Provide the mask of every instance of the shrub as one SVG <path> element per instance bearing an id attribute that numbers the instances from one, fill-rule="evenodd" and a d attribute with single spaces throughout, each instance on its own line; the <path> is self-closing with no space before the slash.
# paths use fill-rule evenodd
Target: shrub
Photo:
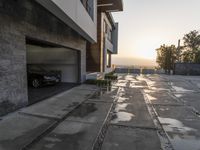
<path id="1" fill-rule="evenodd" d="M 118 76 L 116 75 L 107 75 L 106 73 L 105 78 L 105 79 L 110 80 L 117 80 L 118 78 Z"/>
<path id="2" fill-rule="evenodd" d="M 87 84 L 91 84 L 99 86 L 110 86 L 111 85 L 111 81 L 107 80 L 97 80 L 93 79 L 93 81 L 91 78 L 90 80 L 86 80 L 85 84 L 86 83 Z"/>

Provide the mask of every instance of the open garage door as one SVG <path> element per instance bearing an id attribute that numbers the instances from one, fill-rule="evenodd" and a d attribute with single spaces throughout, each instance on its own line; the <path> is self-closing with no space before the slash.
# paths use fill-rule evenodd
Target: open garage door
<path id="1" fill-rule="evenodd" d="M 27 51 L 27 70 L 29 87 L 28 91 L 29 97 L 29 103 L 31 104 L 47 98 L 76 86 L 79 82 L 79 59 L 79 55 L 78 51 L 68 48 L 45 44 L 40 42 L 32 41 L 28 40 L 26 45 Z M 38 73 L 39 73 L 40 78 L 41 77 L 39 82 L 40 86 L 38 88 L 34 88 L 33 86 L 35 82 L 33 80 Z M 51 78 L 49 77 L 57 78 L 58 75 L 59 77 L 59 81 L 61 82 L 57 83 L 49 84 L 46 79 Z"/>

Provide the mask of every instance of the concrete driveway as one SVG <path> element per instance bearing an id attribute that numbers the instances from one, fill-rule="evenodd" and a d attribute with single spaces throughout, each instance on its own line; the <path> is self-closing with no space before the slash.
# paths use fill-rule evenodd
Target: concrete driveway
<path id="1" fill-rule="evenodd" d="M 45 86 L 38 88 L 34 88 L 29 86 L 28 89 L 28 95 L 29 105 L 33 104 L 53 96 L 68 90 L 74 88 L 72 87 L 78 86 L 78 84 L 72 83 L 58 83 L 60 84 Z"/>
<path id="2" fill-rule="evenodd" d="M 157 75 L 133 75 L 121 74 L 116 82 L 110 87 L 101 89 L 98 87 L 90 85 L 81 85 L 54 96 L 48 99 L 0 118 L 0 150 L 75 150 L 161 150 L 200 150 L 200 100 L 200 77 L 173 76 Z"/>
<path id="3" fill-rule="evenodd" d="M 168 137 L 172 145 L 175 150 L 200 150 L 200 77 L 184 76 L 178 76 L 156 75 L 146 75 L 142 76 L 137 76 L 138 79 L 146 82 L 149 88 L 146 90 L 144 90 L 144 93 L 148 99 L 148 101 L 152 104 L 155 114 L 156 112 L 157 117 Z"/>

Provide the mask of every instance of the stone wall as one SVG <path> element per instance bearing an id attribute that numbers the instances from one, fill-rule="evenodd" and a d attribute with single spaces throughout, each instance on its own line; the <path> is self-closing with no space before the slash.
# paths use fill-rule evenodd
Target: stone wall
<path id="1" fill-rule="evenodd" d="M 175 66 L 174 74 L 179 75 L 200 75 L 200 64 L 188 63 L 176 63 Z"/>
<path id="2" fill-rule="evenodd" d="M 86 70 L 86 41 L 78 34 L 59 20 L 37 3 L 33 0 L 0 0 L 0 86 L 0 116 L 8 112 L 15 110 L 28 104 L 27 87 L 26 62 L 26 38 L 36 39 L 39 40 L 74 49 L 80 51 L 81 57 L 81 66 L 80 68 L 81 78 L 82 82 L 85 78 Z"/>

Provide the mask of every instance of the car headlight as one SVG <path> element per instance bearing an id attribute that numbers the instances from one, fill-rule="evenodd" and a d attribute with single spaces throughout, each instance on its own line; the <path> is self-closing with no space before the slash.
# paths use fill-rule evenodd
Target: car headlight
<path id="1" fill-rule="evenodd" d="M 48 76 L 44 76 L 45 81 L 46 80 L 48 80 L 52 79 L 52 78 Z"/>

